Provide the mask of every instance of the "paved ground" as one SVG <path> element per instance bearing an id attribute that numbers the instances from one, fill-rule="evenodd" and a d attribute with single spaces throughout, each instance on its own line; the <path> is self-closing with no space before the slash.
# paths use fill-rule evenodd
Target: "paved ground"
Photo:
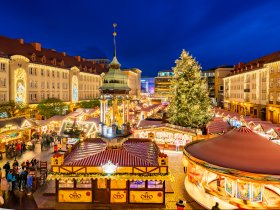
<path id="1" fill-rule="evenodd" d="M 182 152 L 178 152 L 165 150 L 166 151 L 164 152 L 168 154 L 169 162 L 169 167 L 172 174 L 175 178 L 175 182 L 170 184 L 172 187 L 174 191 L 174 193 L 170 193 L 166 194 L 166 209 L 176 209 L 176 202 L 180 199 L 186 201 L 185 209 L 205 209 L 202 207 L 193 200 L 187 193 L 184 186 L 185 175 L 183 169 L 182 163 L 182 159 L 183 155 Z"/>
<path id="2" fill-rule="evenodd" d="M 169 165 L 171 172 L 175 178 L 175 182 L 170 184 L 174 192 L 175 193 L 166 193 L 166 209 L 176 209 L 176 202 L 181 199 L 186 201 L 186 205 L 185 209 L 204 209 L 193 200 L 193 199 L 189 197 L 184 187 L 184 183 L 185 175 L 183 171 L 182 160 L 182 156 L 183 156 L 182 152 L 178 152 L 165 150 L 169 157 Z M 38 209 L 32 195 L 28 197 L 25 193 L 15 192 L 15 194 L 11 196 L 8 203 L 6 203 L 2 208 L 26 209 Z M 48 161 L 48 164 L 50 164 L 50 158 L 52 154 L 53 150 L 52 148 L 46 151 L 41 151 L 40 144 L 36 144 L 35 151 L 27 151 L 21 156 L 23 157 L 18 158 L 19 164 L 23 161 L 30 160 L 35 157 L 43 161 Z M 1 169 L 7 160 L 4 156 L 4 159 L 0 161 Z M 156 210 L 151 208 L 148 210 Z"/>

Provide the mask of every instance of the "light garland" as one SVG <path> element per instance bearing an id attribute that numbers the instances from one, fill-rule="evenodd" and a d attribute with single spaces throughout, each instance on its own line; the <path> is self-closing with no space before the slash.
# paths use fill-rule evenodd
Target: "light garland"
<path id="1" fill-rule="evenodd" d="M 165 174 L 161 173 L 151 174 L 134 174 L 128 173 L 116 174 L 112 174 L 92 173 L 74 173 L 68 174 L 52 172 L 48 174 L 47 179 L 48 180 L 64 180 L 75 179 L 79 181 L 79 180 L 96 179 L 103 179 L 122 180 L 131 180 L 129 181 L 136 180 L 164 180 L 174 182 L 175 180 L 174 176 L 170 173 Z"/>

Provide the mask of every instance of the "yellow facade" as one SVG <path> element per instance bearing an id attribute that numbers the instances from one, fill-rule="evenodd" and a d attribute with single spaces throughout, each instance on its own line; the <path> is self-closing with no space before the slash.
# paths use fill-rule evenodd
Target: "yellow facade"
<path id="1" fill-rule="evenodd" d="M 280 123 L 280 65 L 279 60 L 274 62 L 266 63 L 266 64 L 251 68 L 247 65 L 247 69 L 234 74 L 224 78 L 224 84 L 225 90 L 224 103 L 225 109 L 247 116 L 256 117 L 260 118 L 263 120 L 269 120 L 275 123 Z"/>
<path id="2" fill-rule="evenodd" d="M 140 97 L 141 89 L 141 70 L 136 68 L 131 68 L 133 69 L 124 69 L 123 72 L 124 73 L 128 76 L 128 85 L 131 89 L 129 93 L 129 95 L 133 98 L 138 98 Z"/>

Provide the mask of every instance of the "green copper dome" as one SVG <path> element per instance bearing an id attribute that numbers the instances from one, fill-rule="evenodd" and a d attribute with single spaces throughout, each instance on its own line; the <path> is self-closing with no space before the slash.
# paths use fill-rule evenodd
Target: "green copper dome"
<path id="1" fill-rule="evenodd" d="M 121 66 L 116 57 L 115 56 L 110 64 L 110 66 L 109 71 L 106 73 L 103 79 L 103 85 L 100 87 L 101 93 L 105 93 L 114 94 L 112 93 L 127 94 L 131 90 L 128 85 L 128 79 L 127 75 L 122 72 L 120 68 L 120 66 Z"/>

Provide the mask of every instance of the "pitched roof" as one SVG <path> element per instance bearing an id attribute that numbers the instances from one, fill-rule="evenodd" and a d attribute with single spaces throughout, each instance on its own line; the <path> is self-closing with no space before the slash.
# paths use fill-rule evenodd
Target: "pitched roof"
<path id="1" fill-rule="evenodd" d="M 57 52 L 54 50 L 49 49 L 41 48 L 41 50 L 36 50 L 34 46 L 30 43 L 25 43 L 20 41 L 16 39 L 12 39 L 4 36 L 0 36 L 0 57 L 9 57 L 13 55 L 21 55 L 26 57 L 30 59 L 32 63 L 39 63 L 43 65 L 47 65 L 62 68 L 66 68 L 68 69 L 74 66 L 80 69 L 81 72 L 84 72 L 96 74 L 100 74 L 103 72 L 107 72 L 107 67 L 82 58 L 78 57 L 71 56 L 61 52 Z M 35 62 L 31 59 L 33 54 L 35 55 Z M 43 63 L 43 55 L 47 59 Z M 56 64 L 52 61 L 56 58 Z M 36 44 L 41 45 L 40 42 Z M 63 61 L 63 63 L 60 62 Z"/>
<path id="2" fill-rule="evenodd" d="M 0 128 L 4 127 L 9 124 L 18 127 L 18 129 L 22 128 L 23 123 L 24 123 L 26 120 L 29 124 L 28 128 L 29 127 L 37 126 L 37 123 L 34 121 L 30 119 L 28 119 L 25 117 L 14 117 L 16 118 L 0 119 Z"/>
<path id="3" fill-rule="evenodd" d="M 118 164 L 118 166 L 157 166 L 158 164 L 157 157 L 159 153 L 159 150 L 155 143 L 150 141 L 139 141 L 136 139 L 132 140 L 130 139 L 124 142 L 122 147 L 116 149 L 106 148 L 106 143 L 90 141 L 86 141 L 80 144 L 65 160 L 64 165 L 81 166 L 99 166 L 110 161 L 115 164 Z"/>

